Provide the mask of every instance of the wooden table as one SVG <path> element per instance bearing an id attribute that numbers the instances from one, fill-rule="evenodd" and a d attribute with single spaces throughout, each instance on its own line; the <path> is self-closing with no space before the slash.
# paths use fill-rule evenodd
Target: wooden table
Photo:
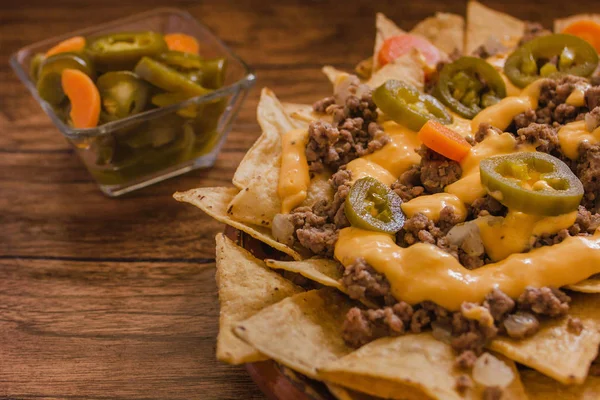
<path id="1" fill-rule="evenodd" d="M 345 69 L 371 53 L 374 31 L 374 11 L 383 11 L 407 29 L 437 9 L 450 12 L 464 13 L 465 2 L 415 1 L 409 6 L 398 1 L 376 2 L 366 0 L 353 2 L 325 1 L 195 1 L 171 0 L 167 4 L 184 8 L 210 27 L 256 70 L 259 77 L 214 168 L 190 173 L 116 200 L 103 197 L 71 149 L 8 67 L 8 56 L 22 46 L 41 39 L 164 5 L 161 1 L 108 0 L 89 2 L 74 0 L 18 0 L 0 2 L 0 22 L 0 398 L 125 399 L 264 399 L 243 369 L 218 363 L 214 357 L 218 310 L 214 278 L 214 236 L 223 227 L 193 207 L 173 201 L 172 192 L 200 186 L 228 185 L 237 164 L 260 132 L 254 116 L 260 87 L 269 85 L 283 101 L 311 103 L 331 90 L 319 67 L 326 63 Z M 503 0 L 485 1 L 496 8 L 508 10 L 525 19 L 540 20 L 551 27 L 552 17 L 586 10 L 600 12 L 597 0 L 553 2 L 553 7 L 541 6 L 542 1 L 516 2 L 512 8 Z"/>

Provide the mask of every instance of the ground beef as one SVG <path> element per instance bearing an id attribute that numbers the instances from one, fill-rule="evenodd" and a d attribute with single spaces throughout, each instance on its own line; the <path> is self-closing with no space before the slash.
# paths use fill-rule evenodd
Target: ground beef
<path id="1" fill-rule="evenodd" d="M 587 236 L 593 234 L 600 225 L 600 214 L 593 213 L 589 211 L 583 206 L 579 206 L 579 207 L 575 223 L 567 229 L 562 229 L 556 233 L 549 235 L 545 234 L 536 238 L 531 248 L 537 248 L 545 246 L 551 246 L 560 243 L 570 236 Z"/>
<path id="2" fill-rule="evenodd" d="M 351 184 L 352 176 L 351 172 L 342 167 L 336 173 L 332 175 L 330 182 L 335 192 L 333 200 L 331 203 L 326 205 L 327 211 L 326 211 L 329 218 L 336 226 L 338 230 L 351 225 L 346 217 L 344 205 L 346 197 L 347 197 L 351 188 Z"/>
<path id="3" fill-rule="evenodd" d="M 582 321 L 578 318 L 574 317 L 569 317 L 568 319 L 567 326 L 568 330 L 576 335 L 580 335 L 584 328 Z"/>
<path id="4" fill-rule="evenodd" d="M 397 181 L 393 183 L 391 187 L 394 192 L 399 195 L 403 202 L 407 202 L 415 198 L 424 194 L 425 188 L 421 185 L 420 176 L 421 173 L 419 165 L 414 165 L 403 173 Z"/>
<path id="5" fill-rule="evenodd" d="M 596 144 L 592 145 L 587 142 L 583 142 L 580 146 L 579 151 L 579 156 L 575 170 L 576 174 L 584 186 L 585 194 L 582 203 L 587 209 L 596 212 L 600 211 L 600 145 Z"/>
<path id="6" fill-rule="evenodd" d="M 500 134 L 503 132 L 499 129 L 494 127 L 490 124 L 486 122 L 480 124 L 476 133 L 475 132 L 474 140 L 477 144 L 478 143 L 482 141 L 489 135 L 490 131 Z"/>
<path id="7" fill-rule="evenodd" d="M 498 201 L 489 195 L 484 195 L 486 196 L 476 199 L 469 207 L 469 214 L 473 219 L 482 216 L 492 215 L 495 216 L 505 216 L 507 212 L 507 208 Z"/>
<path id="8" fill-rule="evenodd" d="M 585 81 L 585 78 L 570 75 L 555 79 L 545 79 L 541 86 L 538 107 L 536 110 L 529 110 L 516 116 L 513 121 L 515 129 L 526 127 L 532 123 L 545 124 L 549 125 L 564 124 L 575 121 L 585 110 L 565 103 L 577 83 Z"/>
<path id="9" fill-rule="evenodd" d="M 565 315 L 568 312 L 569 308 L 570 297 L 560 290 L 555 288 L 544 287 L 540 288 L 527 287 L 517 300 L 519 309 L 529 311 L 539 315 L 554 317 Z"/>
<path id="10" fill-rule="evenodd" d="M 501 400 L 503 396 L 503 392 L 502 388 L 496 386 L 492 386 L 490 387 L 486 387 L 483 392 L 482 396 L 482 400 Z"/>
<path id="11" fill-rule="evenodd" d="M 344 104 L 338 104 L 335 97 L 326 97 L 313 104 L 313 110 L 320 112 L 325 112 L 333 116 L 332 124 L 321 121 L 314 121 L 309 124 L 309 139 L 306 150 L 306 155 L 311 171 L 318 172 L 327 167 L 337 171 L 339 167 L 358 157 L 371 153 L 381 148 L 388 142 L 389 138 L 377 123 L 377 107 L 373 101 L 370 90 L 359 90 L 360 82 L 356 79 L 350 83 L 344 96 L 338 100 Z"/>
<path id="12" fill-rule="evenodd" d="M 462 171 L 459 163 L 449 159 L 423 146 L 418 152 L 421 156 L 420 173 L 420 181 L 427 192 L 432 193 L 436 193 L 443 192 L 444 188 L 460 179 Z"/>
<path id="13" fill-rule="evenodd" d="M 390 290 L 390 284 L 383 274 L 378 273 L 375 269 L 368 265 L 363 258 L 359 258 L 353 263 L 345 268 L 341 281 L 346 288 L 350 297 L 357 300 L 365 299 L 367 297 L 383 298 L 388 299 L 386 303 L 394 303 Z"/>
<path id="14" fill-rule="evenodd" d="M 536 146 L 536 150 L 542 152 L 555 155 L 560 155 L 560 146 L 556 129 L 546 124 L 541 124 L 533 123 L 517 130 L 517 144 L 532 144 Z"/>
<path id="15" fill-rule="evenodd" d="M 444 235 L 440 228 L 436 226 L 434 222 L 428 219 L 427 216 L 421 213 L 417 213 L 406 220 L 402 230 L 401 229 L 397 235 L 397 241 L 402 245 L 409 246 L 419 242 L 434 244 L 436 244 L 437 240 L 441 239 Z"/>
<path id="16" fill-rule="evenodd" d="M 525 24 L 524 33 L 519 43 L 519 47 L 520 46 L 538 37 L 548 35 L 552 33 L 543 27 L 540 23 L 527 21 Z"/>
<path id="17" fill-rule="evenodd" d="M 310 170 L 314 172 L 321 172 L 325 166 L 335 170 L 354 159 L 373 152 L 381 148 L 390 140 L 376 122 L 365 123 L 362 117 L 344 119 L 338 127 L 322 121 L 311 122 L 309 126 L 309 140 L 306 150 L 306 154 Z"/>
<path id="18" fill-rule="evenodd" d="M 342 329 L 342 334 L 345 341 L 352 347 L 359 347 L 381 337 L 390 336 L 397 336 L 404 333 L 411 322 L 413 314 L 413 310 L 411 306 L 404 302 L 400 302 L 391 307 L 385 307 L 377 310 L 372 309 L 364 310 L 357 307 L 350 309 L 346 316 Z"/>
<path id="19" fill-rule="evenodd" d="M 477 355 L 472 351 L 468 351 L 470 350 L 464 352 L 457 357 L 455 361 L 455 366 L 460 369 L 465 370 L 470 370 L 474 366 L 475 362 L 477 359 Z"/>
<path id="20" fill-rule="evenodd" d="M 469 389 L 473 387 L 473 383 L 471 379 L 468 375 L 462 374 L 456 378 L 456 380 L 455 387 L 458 393 L 463 394 Z"/>
<path id="21" fill-rule="evenodd" d="M 507 315 L 513 311 L 515 307 L 515 302 L 510 297 L 500 290 L 496 288 L 491 292 L 487 295 L 483 304 L 485 307 L 489 309 L 492 316 L 496 321 L 501 321 Z"/>
<path id="22" fill-rule="evenodd" d="M 591 112 L 587 113 L 584 117 L 586 128 L 590 133 L 599 127 L 600 127 L 600 106 L 596 106 Z"/>
<path id="23" fill-rule="evenodd" d="M 600 86 L 593 86 L 587 90 L 585 94 L 585 99 L 586 105 L 589 110 L 592 110 L 596 108 L 596 107 L 600 107 Z"/>
<path id="24" fill-rule="evenodd" d="M 331 96 L 329 96 L 317 101 L 313 105 L 313 110 L 316 112 L 322 113 L 326 113 L 327 108 L 332 105 L 336 104 L 335 97 Z"/>
<path id="25" fill-rule="evenodd" d="M 307 226 L 296 230 L 296 235 L 301 245 L 317 255 L 328 256 L 332 256 L 334 247 L 338 237 L 338 233 L 334 224 L 326 224 L 319 227 Z"/>

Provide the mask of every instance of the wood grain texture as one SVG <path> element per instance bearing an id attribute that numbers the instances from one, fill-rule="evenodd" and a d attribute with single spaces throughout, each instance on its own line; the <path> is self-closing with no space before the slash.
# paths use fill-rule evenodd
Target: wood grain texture
<path id="1" fill-rule="evenodd" d="M 218 310 L 214 279 L 214 234 L 223 228 L 194 208 L 172 201 L 172 192 L 198 186 L 227 185 L 245 151 L 260 134 L 254 115 L 260 87 L 269 85 L 283 101 L 310 103 L 329 92 L 329 85 L 319 70 L 324 63 L 348 68 L 372 52 L 374 12 L 382 10 L 406 29 L 435 11 L 464 13 L 465 1 L 376 1 L 224 0 L 216 1 L 102 0 L 84 2 L 77 0 L 19 0 L 0 3 L 0 398 L 33 399 L 265 399 L 243 370 L 218 363 L 214 357 Z M 118 199 L 108 199 L 102 195 L 68 145 L 8 67 L 9 56 L 20 47 L 45 38 L 164 5 L 185 8 L 223 38 L 234 50 L 256 69 L 258 81 L 239 116 L 214 169 L 196 171 Z M 580 12 L 600 12 L 597 0 L 524 2 L 493 0 L 485 3 L 525 19 L 539 20 L 549 27 L 554 17 Z"/>

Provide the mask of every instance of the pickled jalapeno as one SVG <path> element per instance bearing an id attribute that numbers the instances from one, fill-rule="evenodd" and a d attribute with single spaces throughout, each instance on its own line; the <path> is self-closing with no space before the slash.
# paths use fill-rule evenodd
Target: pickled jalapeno
<path id="1" fill-rule="evenodd" d="M 78 147 L 91 153 L 95 164 L 90 169 L 99 182 L 106 185 L 120 184 L 192 159 L 210 151 L 218 141 L 218 130 L 220 118 L 228 103 L 229 98 L 219 98 L 178 107 L 184 101 L 208 94 L 223 87 L 226 75 L 227 63 L 225 58 L 204 58 L 201 47 L 194 37 L 178 33 L 167 35 L 155 32 L 121 32 L 92 37 L 76 37 L 68 39 L 51 48 L 48 52 L 35 54 L 31 59 L 29 67 L 31 79 L 36 85 L 40 97 L 52 105 L 58 117 L 74 128 L 87 128 L 102 124 L 116 124 L 101 135 L 80 140 Z M 92 104 L 97 108 L 98 96 L 93 100 L 86 97 L 89 92 L 99 94 L 99 108 L 94 109 L 97 119 L 87 118 L 85 126 L 80 123 L 87 114 Z M 137 114 L 167 106 L 175 106 L 172 112 L 151 114 L 147 117 L 135 118 Z M 79 70 L 71 79 L 64 80 L 65 71 Z M 72 96 L 65 96 L 65 83 Z"/>

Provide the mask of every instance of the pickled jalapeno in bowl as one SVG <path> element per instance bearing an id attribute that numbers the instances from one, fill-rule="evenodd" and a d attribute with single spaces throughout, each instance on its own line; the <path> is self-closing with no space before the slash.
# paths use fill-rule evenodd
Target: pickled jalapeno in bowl
<path id="1" fill-rule="evenodd" d="M 26 47 L 14 55 L 11 62 L 17 73 L 61 131 L 71 142 L 105 193 L 115 196 L 195 168 L 212 166 L 219 148 L 254 78 L 248 67 L 217 38 L 185 12 L 173 9 L 160 9 L 56 40 L 49 46 L 47 42 Z"/>

